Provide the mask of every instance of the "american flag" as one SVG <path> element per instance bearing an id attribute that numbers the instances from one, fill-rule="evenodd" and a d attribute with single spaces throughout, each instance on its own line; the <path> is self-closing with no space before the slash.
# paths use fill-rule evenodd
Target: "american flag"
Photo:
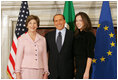
<path id="1" fill-rule="evenodd" d="M 26 20 L 29 15 L 28 2 L 26 1 L 22 1 L 20 10 L 17 23 L 16 26 L 15 32 L 14 35 L 12 44 L 10 53 L 7 67 L 7 71 L 9 78 L 14 79 L 16 78 L 15 69 L 15 59 L 17 48 L 17 39 L 21 37 L 20 36 L 24 33 L 28 31 L 27 30 L 25 24 Z"/>

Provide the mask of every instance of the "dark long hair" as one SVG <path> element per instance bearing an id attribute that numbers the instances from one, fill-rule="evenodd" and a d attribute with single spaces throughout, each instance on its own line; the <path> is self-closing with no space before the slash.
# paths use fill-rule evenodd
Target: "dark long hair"
<path id="1" fill-rule="evenodd" d="M 83 23 L 84 21 L 83 31 L 88 32 L 90 31 L 91 33 L 93 29 L 92 30 L 92 26 L 91 21 L 89 17 L 86 13 L 82 12 L 80 12 L 76 14 L 74 22 L 75 26 L 75 35 L 79 33 L 79 31 L 76 24 L 76 17 L 80 15 L 82 18 Z"/>

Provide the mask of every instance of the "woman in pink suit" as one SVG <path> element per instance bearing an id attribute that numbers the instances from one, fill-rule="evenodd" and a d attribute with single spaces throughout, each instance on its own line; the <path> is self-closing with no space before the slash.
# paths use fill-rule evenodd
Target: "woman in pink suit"
<path id="1" fill-rule="evenodd" d="M 26 21 L 26 25 L 28 29 L 28 32 L 27 33 L 22 35 L 18 40 L 18 44 L 16 58 L 16 63 L 15 67 L 16 77 L 18 79 L 47 79 L 48 77 L 49 72 L 48 69 L 48 62 L 46 48 L 46 43 L 45 38 L 37 33 L 36 30 L 38 28 L 39 24 L 40 21 L 38 17 L 33 15 L 32 15 L 28 16 L 28 17 Z"/>

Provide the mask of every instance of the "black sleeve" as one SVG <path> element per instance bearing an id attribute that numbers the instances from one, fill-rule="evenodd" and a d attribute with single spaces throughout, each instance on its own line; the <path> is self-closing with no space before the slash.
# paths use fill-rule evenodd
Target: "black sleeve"
<path id="1" fill-rule="evenodd" d="M 96 40 L 96 38 L 93 33 L 89 33 L 88 36 L 88 40 L 87 49 L 88 57 L 93 58 L 94 58 L 94 51 Z"/>

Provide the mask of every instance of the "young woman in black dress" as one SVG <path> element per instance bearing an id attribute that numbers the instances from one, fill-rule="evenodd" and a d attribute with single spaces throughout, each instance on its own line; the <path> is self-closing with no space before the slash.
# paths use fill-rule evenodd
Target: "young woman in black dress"
<path id="1" fill-rule="evenodd" d="M 92 25 L 90 19 L 87 14 L 83 12 L 80 12 L 76 14 L 75 19 L 75 24 L 76 28 L 75 29 L 74 44 L 74 50 L 75 60 L 76 70 L 76 74 L 75 78 L 78 79 L 87 79 L 91 78 L 92 68 L 91 63 L 92 65 L 92 58 L 94 58 L 94 47 L 96 40 L 96 39 L 93 33 L 92 32 Z"/>

